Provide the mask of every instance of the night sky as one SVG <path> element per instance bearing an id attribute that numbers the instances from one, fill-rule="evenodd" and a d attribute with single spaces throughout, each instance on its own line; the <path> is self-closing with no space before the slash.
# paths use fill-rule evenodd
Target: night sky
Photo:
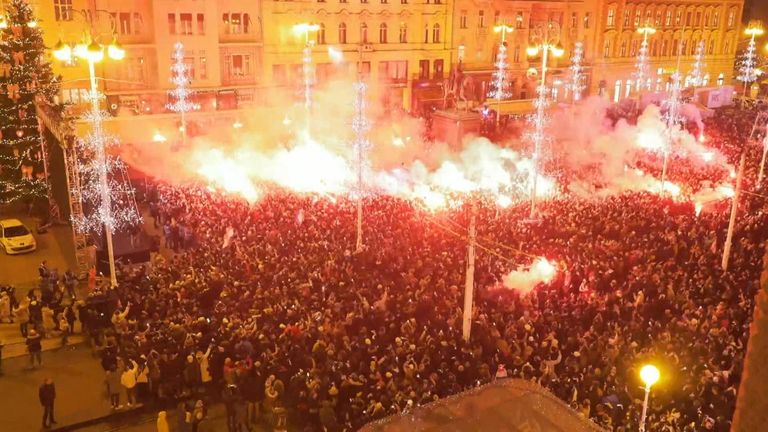
<path id="1" fill-rule="evenodd" d="M 768 22 L 768 1 L 764 0 L 745 0 L 745 8 L 744 21 L 745 23 L 752 19 L 758 19 L 764 22 Z"/>

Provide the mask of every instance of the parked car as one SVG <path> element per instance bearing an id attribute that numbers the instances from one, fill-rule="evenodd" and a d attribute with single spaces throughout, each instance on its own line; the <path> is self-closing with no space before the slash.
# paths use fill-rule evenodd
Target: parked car
<path id="1" fill-rule="evenodd" d="M 36 241 L 31 232 L 19 219 L 6 219 L 0 221 L 0 241 L 6 253 L 10 255 L 36 251 Z"/>

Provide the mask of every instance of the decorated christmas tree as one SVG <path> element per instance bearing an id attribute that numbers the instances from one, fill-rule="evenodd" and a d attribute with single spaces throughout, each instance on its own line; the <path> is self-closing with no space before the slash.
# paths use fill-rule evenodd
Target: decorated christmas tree
<path id="1" fill-rule="evenodd" d="M 47 60 L 41 31 L 38 27 L 31 7 L 23 0 L 12 0 L 6 3 L 6 10 L 0 16 L 0 204 L 21 201 L 30 202 L 46 196 L 48 192 L 43 163 L 40 134 L 35 107 L 36 98 L 51 105 L 59 89 L 59 79 L 55 77 Z"/>

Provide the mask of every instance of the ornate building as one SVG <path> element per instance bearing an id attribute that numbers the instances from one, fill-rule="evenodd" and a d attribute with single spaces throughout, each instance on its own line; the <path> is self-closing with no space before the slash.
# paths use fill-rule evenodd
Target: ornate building
<path id="1" fill-rule="evenodd" d="M 126 58 L 119 62 L 103 62 L 98 65 L 99 84 L 108 96 L 108 106 L 116 115 L 165 114 L 172 45 L 181 40 L 188 50 L 185 60 L 192 68 L 192 83 L 204 110 L 226 110 L 259 101 L 270 88 L 300 86 L 302 51 L 308 38 L 311 42 L 316 81 L 326 80 L 335 69 L 334 56 L 343 56 L 354 72 L 355 64 L 373 82 L 382 83 L 381 102 L 417 112 L 429 107 L 442 107 L 450 73 L 462 69 L 462 96 L 481 104 L 486 97 L 501 38 L 492 28 L 502 23 L 514 29 L 505 35 L 510 100 L 532 100 L 540 71 L 540 58 L 529 58 L 525 52 L 538 28 L 555 25 L 565 56 L 548 60 L 548 82 L 559 99 L 568 99 L 568 64 L 575 42 L 583 43 L 587 94 L 601 94 L 616 100 L 636 92 L 631 82 L 643 35 L 636 31 L 641 26 L 653 26 L 657 32 L 649 36 L 647 90 L 665 89 L 670 73 L 679 68 L 683 76 L 691 74 L 697 45 L 704 43 L 705 64 L 703 85 L 730 84 L 735 54 L 744 39 L 739 26 L 744 0 L 645 0 L 302 0 L 298 1 L 174 0 L 32 0 L 49 47 L 60 41 L 75 43 L 90 29 L 103 44 L 115 38 L 127 49 Z M 54 65 L 63 78 L 62 101 L 83 102 L 87 87 L 87 67 L 78 63 Z M 294 32 L 294 24 L 317 24 L 317 30 L 304 35 Z"/>

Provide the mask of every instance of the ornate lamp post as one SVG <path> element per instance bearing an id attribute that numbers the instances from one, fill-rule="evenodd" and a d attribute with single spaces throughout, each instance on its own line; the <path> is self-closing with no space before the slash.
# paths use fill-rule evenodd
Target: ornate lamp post
<path id="1" fill-rule="evenodd" d="M 744 97 L 746 98 L 749 87 L 757 78 L 757 70 L 756 66 L 757 60 L 756 45 L 755 38 L 764 34 L 764 30 L 761 23 L 757 21 L 752 21 L 744 32 L 750 38 L 747 49 L 742 59 L 739 70 L 740 75 L 736 78 L 744 83 Z"/>
<path id="2" fill-rule="evenodd" d="M 645 393 L 639 429 L 640 432 L 646 432 L 645 423 L 651 387 L 660 379 L 660 373 L 657 367 L 649 364 L 642 367 L 640 371 L 640 377 L 645 385 Z"/>
<path id="3" fill-rule="evenodd" d="M 92 200 L 97 203 L 97 208 L 93 209 L 94 215 L 91 219 L 85 218 L 81 221 L 76 221 L 76 229 L 86 230 L 103 227 L 105 232 L 110 272 L 110 282 L 113 287 L 117 285 L 112 235 L 115 228 L 120 222 L 112 210 L 111 193 L 108 176 L 110 169 L 110 163 L 106 154 L 106 147 L 108 139 L 104 132 L 103 125 L 103 119 L 104 115 L 101 110 L 99 101 L 103 97 L 98 89 L 95 72 L 95 64 L 105 60 L 105 47 L 95 41 L 93 34 L 93 21 L 91 15 L 85 11 L 71 10 L 82 15 L 91 27 L 83 41 L 73 47 L 60 41 L 54 46 L 53 54 L 56 59 L 66 62 L 71 62 L 75 56 L 87 61 L 89 74 L 90 87 L 89 98 L 91 106 L 87 117 L 92 126 L 91 134 L 86 138 L 89 149 L 93 151 L 93 160 L 89 162 L 92 173 L 98 176 L 98 181 L 91 184 L 95 190 L 85 191 L 80 195 L 89 195 Z M 125 56 L 125 50 L 114 40 L 106 48 L 108 58 L 114 60 L 122 60 Z"/>

